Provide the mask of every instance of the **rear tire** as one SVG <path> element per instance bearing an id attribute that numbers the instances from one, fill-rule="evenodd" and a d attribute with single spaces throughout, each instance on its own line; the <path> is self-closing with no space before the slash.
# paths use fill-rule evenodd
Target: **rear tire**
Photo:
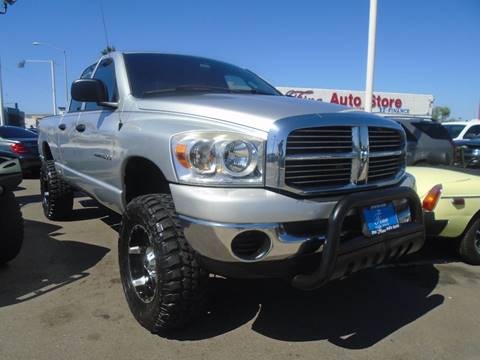
<path id="1" fill-rule="evenodd" d="M 20 251 L 23 241 L 23 220 L 19 205 L 16 201 L 14 195 L 10 190 L 0 196 L 0 230 L 1 234 L 0 247 L 0 265 L 10 261 L 16 257 Z"/>
<path id="2" fill-rule="evenodd" d="M 206 293 L 206 283 L 209 276 L 198 264 L 193 251 L 185 239 L 181 225 L 174 208 L 172 197 L 166 194 L 151 194 L 137 197 L 129 203 L 123 216 L 119 242 L 119 258 L 120 270 L 123 288 L 129 307 L 134 316 L 141 325 L 153 333 L 167 336 L 175 329 L 181 328 L 188 324 L 192 319 L 200 315 L 205 303 Z"/>
<path id="3" fill-rule="evenodd" d="M 470 226 L 468 230 L 465 234 L 460 243 L 459 252 L 461 256 L 465 262 L 474 265 L 480 265 L 480 218 L 477 218 Z"/>
<path id="4" fill-rule="evenodd" d="M 51 220 L 63 220 L 68 219 L 71 214 L 73 207 L 73 192 L 71 188 L 60 176 L 56 170 L 54 161 L 48 160 L 42 163 L 40 174 L 42 205 L 45 216 Z"/>

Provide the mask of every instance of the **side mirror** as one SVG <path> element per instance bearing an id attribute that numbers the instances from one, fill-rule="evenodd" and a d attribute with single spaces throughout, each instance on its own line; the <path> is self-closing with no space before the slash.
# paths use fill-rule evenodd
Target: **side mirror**
<path id="1" fill-rule="evenodd" d="M 71 89 L 71 95 L 74 100 L 81 102 L 92 102 L 99 103 L 108 101 L 106 88 L 102 81 L 95 79 L 80 79 L 73 82 Z"/>

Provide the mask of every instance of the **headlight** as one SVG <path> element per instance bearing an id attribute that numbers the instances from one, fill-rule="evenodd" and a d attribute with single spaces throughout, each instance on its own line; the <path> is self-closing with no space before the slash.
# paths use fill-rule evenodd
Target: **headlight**
<path id="1" fill-rule="evenodd" d="M 258 138 L 246 135 L 234 133 L 204 132 L 190 132 L 176 135 L 172 139 L 172 148 L 173 160 L 178 178 L 183 183 L 220 185 L 224 184 L 253 185 L 263 185 L 264 141 Z"/>

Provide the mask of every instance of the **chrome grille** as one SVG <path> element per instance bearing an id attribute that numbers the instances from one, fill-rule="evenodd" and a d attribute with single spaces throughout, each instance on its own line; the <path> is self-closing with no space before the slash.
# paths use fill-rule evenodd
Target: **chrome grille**
<path id="1" fill-rule="evenodd" d="M 378 127 L 368 127 L 369 141 L 369 148 L 370 154 L 368 174 L 368 182 L 370 183 L 387 180 L 392 178 L 404 167 L 404 154 L 400 154 L 388 156 L 380 156 L 376 157 L 374 153 L 381 153 L 395 151 L 402 152 L 404 144 L 403 138 L 400 132 L 394 129 Z"/>
<path id="2" fill-rule="evenodd" d="M 370 152 L 402 150 L 402 138 L 401 134 L 397 130 L 385 128 L 375 127 L 369 127 L 369 146 Z"/>
<path id="3" fill-rule="evenodd" d="M 296 129 L 288 134 L 285 151 L 284 184 L 289 187 L 308 192 L 316 191 L 328 188 L 345 188 L 394 180 L 404 167 L 404 138 L 401 132 L 395 129 L 380 127 L 352 126 L 327 126 Z"/>
<path id="4" fill-rule="evenodd" d="M 333 126 L 329 127 L 297 129 L 291 132 L 288 137 L 286 151 L 287 157 L 285 165 L 285 183 L 290 186 L 304 188 L 344 185 L 350 183 L 351 175 L 351 159 L 339 158 L 341 159 L 329 158 L 328 154 L 339 155 L 342 153 L 350 153 L 353 147 L 352 138 L 352 128 L 347 126 Z M 308 159 L 309 155 L 317 155 L 322 154 L 326 158 L 316 159 Z"/>
<path id="5" fill-rule="evenodd" d="M 323 152 L 332 152 L 336 153 L 341 152 L 348 152 L 352 150 L 352 131 L 351 127 L 336 126 L 334 127 L 312 128 L 300 129 L 293 131 L 288 137 L 287 155 L 298 154 L 303 154 Z"/>
<path id="6" fill-rule="evenodd" d="M 394 177 L 403 166 L 400 155 L 396 156 L 392 156 L 374 157 L 369 159 L 369 166 L 368 181 L 370 182 L 381 181 Z"/>
<path id="7" fill-rule="evenodd" d="M 304 187 L 331 186 L 350 184 L 351 172 L 351 159 L 323 159 L 321 160 L 287 160 L 285 168 L 285 181 L 289 186 Z"/>

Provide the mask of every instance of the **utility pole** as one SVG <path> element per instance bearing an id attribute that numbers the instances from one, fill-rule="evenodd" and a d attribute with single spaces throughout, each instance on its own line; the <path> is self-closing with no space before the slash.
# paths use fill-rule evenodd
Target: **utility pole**
<path id="1" fill-rule="evenodd" d="M 364 109 L 368 112 L 372 111 L 373 84 L 374 78 L 375 49 L 376 37 L 377 6 L 377 0 L 370 0 L 369 26 L 368 43 L 367 69 L 366 78 L 365 103 Z"/>
<path id="2" fill-rule="evenodd" d="M 68 109 L 69 99 L 68 75 L 67 68 L 67 55 L 66 50 L 50 43 L 44 42 L 34 41 L 31 45 L 38 46 L 42 45 L 47 46 L 63 53 L 64 61 L 64 71 L 65 101 L 65 108 Z"/>
<path id="3" fill-rule="evenodd" d="M 24 68 L 27 63 L 46 63 L 50 64 L 51 78 L 52 102 L 53 102 L 53 115 L 57 115 L 56 91 L 55 67 L 55 64 L 53 60 L 22 60 L 16 65 L 20 68 Z"/>
<path id="4" fill-rule="evenodd" d="M 52 95 L 53 103 L 54 115 L 57 115 L 57 111 L 56 92 L 56 88 L 55 69 L 55 64 L 53 60 L 50 60 L 51 73 L 52 89 Z"/>
<path id="5" fill-rule="evenodd" d="M 0 126 L 6 124 L 5 117 L 4 105 L 3 92 L 2 78 L 1 59 L 0 61 Z"/>

